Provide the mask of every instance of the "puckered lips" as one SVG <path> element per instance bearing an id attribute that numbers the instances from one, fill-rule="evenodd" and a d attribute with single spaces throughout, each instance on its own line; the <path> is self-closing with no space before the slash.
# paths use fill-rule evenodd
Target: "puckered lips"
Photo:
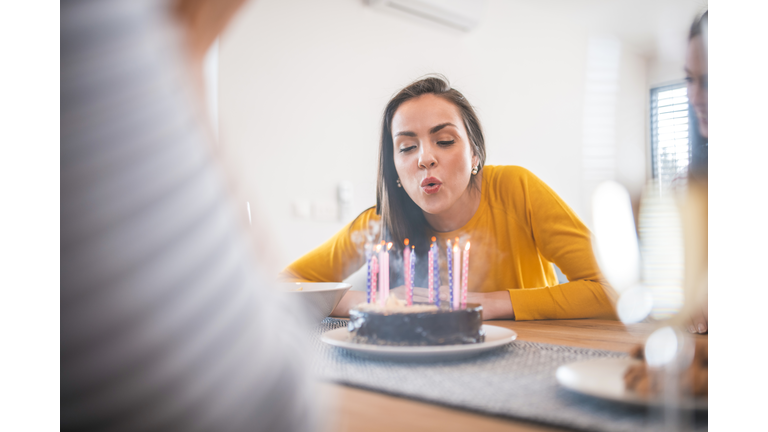
<path id="1" fill-rule="evenodd" d="M 438 192 L 442 184 L 440 180 L 434 177 L 426 177 L 421 183 L 421 187 L 423 191 L 427 194 L 434 194 Z"/>

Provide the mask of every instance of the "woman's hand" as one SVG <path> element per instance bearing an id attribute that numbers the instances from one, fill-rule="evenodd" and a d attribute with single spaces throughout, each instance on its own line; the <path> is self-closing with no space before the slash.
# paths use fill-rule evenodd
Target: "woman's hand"
<path id="1" fill-rule="evenodd" d="M 514 312 L 508 291 L 501 291 L 485 293 L 480 293 L 468 292 L 467 303 L 480 303 L 483 307 L 483 316 L 484 320 L 502 319 L 515 319 Z M 362 291 L 353 291 L 349 290 L 344 296 L 340 302 L 332 312 L 330 316 L 339 317 L 348 317 L 350 309 L 357 305 L 366 301 L 367 293 Z M 428 303 L 428 288 L 414 287 L 413 292 L 413 303 Z M 405 286 L 400 286 L 390 290 L 390 295 L 395 295 L 398 299 L 405 300 L 406 298 Z M 449 290 L 447 286 L 440 286 L 440 295 L 441 303 L 445 304 L 450 301 Z"/>
<path id="2" fill-rule="evenodd" d="M 428 288 L 414 287 L 413 290 L 413 303 L 429 303 Z M 399 299 L 406 301 L 406 293 L 405 286 L 400 286 L 390 290 L 390 295 L 395 295 Z M 448 302 L 448 292 L 446 286 L 445 290 L 441 290 L 441 294 L 440 298 L 442 302 Z"/>
<path id="3" fill-rule="evenodd" d="M 484 320 L 500 319 L 514 319 L 514 312 L 508 290 L 494 292 L 482 293 L 468 292 L 467 297 L 467 303 L 480 303 L 483 307 L 483 316 Z M 424 303 L 428 302 L 428 288 L 414 287 L 413 294 L 413 303 Z M 441 303 L 445 304 L 450 301 L 450 295 L 448 286 L 440 286 L 440 295 Z M 404 285 L 390 290 L 390 295 L 395 294 L 400 300 L 405 300 L 406 296 Z"/>
<path id="4" fill-rule="evenodd" d="M 695 333 L 704 334 L 708 333 L 708 304 L 704 302 L 704 304 L 700 311 L 696 313 L 694 313 L 688 326 L 687 330 L 691 333 Z"/>

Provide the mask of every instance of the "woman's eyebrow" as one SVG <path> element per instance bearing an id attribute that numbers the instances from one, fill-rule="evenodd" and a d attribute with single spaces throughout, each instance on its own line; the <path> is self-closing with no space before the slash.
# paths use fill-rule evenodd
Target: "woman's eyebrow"
<path id="1" fill-rule="evenodd" d="M 448 126 L 451 126 L 456 127 L 455 125 L 449 122 L 446 122 L 433 127 L 429 131 L 430 135 L 436 133 L 444 128 Z M 410 131 L 400 131 L 394 135 L 394 137 L 403 136 L 414 137 L 418 136 L 414 132 Z"/>
<path id="2" fill-rule="evenodd" d="M 416 137 L 416 133 L 409 131 L 401 131 L 396 134 L 395 133 L 395 137 L 401 136 Z"/>
<path id="3" fill-rule="evenodd" d="M 430 129 L 429 133 L 432 134 L 436 133 L 447 126 L 451 126 L 456 127 L 455 125 L 449 122 L 447 122 L 438 125 Z"/>

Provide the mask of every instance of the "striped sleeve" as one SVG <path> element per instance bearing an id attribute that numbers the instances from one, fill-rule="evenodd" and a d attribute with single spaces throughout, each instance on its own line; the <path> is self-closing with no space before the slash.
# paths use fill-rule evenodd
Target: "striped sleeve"
<path id="1" fill-rule="evenodd" d="M 250 247 L 229 203 L 222 176 L 212 162 L 209 143 L 188 78 L 178 34 L 168 15 L 168 3 L 142 0 L 70 1 L 61 3 L 61 426 L 62 430 L 310 430 L 312 422 L 301 332 L 285 318 L 290 311 L 267 288 L 253 261 Z M 271 330 L 281 321 L 279 334 Z"/>

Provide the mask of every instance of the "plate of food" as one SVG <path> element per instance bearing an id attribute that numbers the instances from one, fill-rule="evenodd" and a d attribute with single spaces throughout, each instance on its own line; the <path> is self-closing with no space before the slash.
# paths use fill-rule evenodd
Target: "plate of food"
<path id="1" fill-rule="evenodd" d="M 648 368 L 642 356 L 642 349 L 635 348 L 629 358 L 606 358 L 592 359 L 573 363 L 559 367 L 556 373 L 557 381 L 567 389 L 591 396 L 624 403 L 653 407 L 659 407 L 665 404 L 662 386 L 662 377 L 655 374 L 652 369 Z M 691 393 L 678 401 L 679 408 L 687 410 L 707 410 L 708 403 L 707 392 L 707 362 L 706 355 L 697 345 L 697 351 L 690 366 L 681 376 L 681 385 L 688 385 Z"/>
<path id="2" fill-rule="evenodd" d="M 501 327 L 482 324 L 482 306 L 475 304 L 468 304 L 465 308 L 454 309 L 447 307 L 440 308 L 430 304 L 415 304 L 407 307 L 393 296 L 386 305 L 362 304 L 350 310 L 350 320 L 347 328 L 341 328 L 329 331 L 322 335 L 321 340 L 329 345 L 349 350 L 360 356 L 375 358 L 403 360 L 451 360 L 471 357 L 503 346 L 515 340 L 517 335 L 514 331 Z"/>

